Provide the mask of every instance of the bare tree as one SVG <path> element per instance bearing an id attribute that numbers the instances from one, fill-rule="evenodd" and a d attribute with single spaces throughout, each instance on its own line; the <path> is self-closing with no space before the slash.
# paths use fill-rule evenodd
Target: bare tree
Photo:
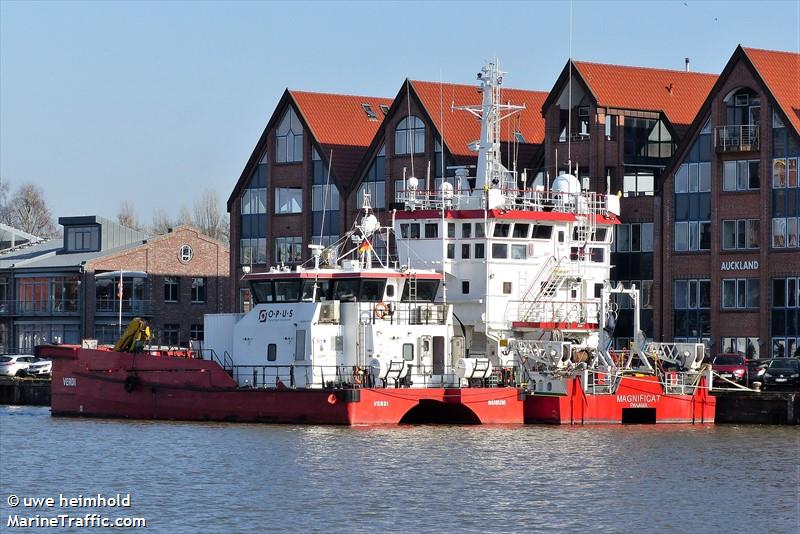
<path id="1" fill-rule="evenodd" d="M 7 218 L 7 204 L 9 189 L 9 182 L 0 178 L 0 222 L 8 223 Z"/>
<path id="2" fill-rule="evenodd" d="M 122 202 L 119 212 L 118 211 L 117 218 L 120 225 L 137 230 L 143 229 L 138 220 L 133 203 L 128 200 Z"/>
<path id="3" fill-rule="evenodd" d="M 150 233 L 153 235 L 161 235 L 167 233 L 168 231 L 173 225 L 167 212 L 162 208 L 156 208 L 153 212 L 152 222 L 150 228 Z"/>
<path id="4" fill-rule="evenodd" d="M 25 182 L 17 189 L 7 204 L 6 219 L 11 226 L 28 233 L 42 237 L 50 237 L 56 235 L 56 227 L 49 209 L 44 199 L 43 191 L 37 185 Z"/>
<path id="5" fill-rule="evenodd" d="M 194 222 L 195 226 L 205 234 L 217 240 L 224 241 L 223 237 L 226 232 L 224 228 L 226 222 L 224 218 L 221 214 L 219 199 L 216 191 L 205 189 L 200 198 L 195 201 L 193 207 Z"/>

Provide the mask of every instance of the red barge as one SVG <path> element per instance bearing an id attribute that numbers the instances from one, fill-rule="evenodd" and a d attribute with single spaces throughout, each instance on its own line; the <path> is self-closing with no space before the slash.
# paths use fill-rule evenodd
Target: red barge
<path id="1" fill-rule="evenodd" d="M 180 349 L 147 346 L 147 330 L 135 320 L 115 349 L 91 346 L 40 346 L 37 354 L 53 359 L 52 414 L 58 416 L 357 425 L 432 422 L 503 424 L 541 423 L 562 424 L 645 422 L 713 423 L 716 399 L 709 395 L 711 369 L 703 364 L 704 345 L 653 343 L 639 330 L 639 291 L 610 283 L 610 256 L 614 225 L 619 224 L 619 198 L 585 191 L 575 176 L 563 173 L 550 184 L 538 182 L 505 167 L 500 159 L 499 122 L 522 108 L 501 102 L 501 71 L 491 62 L 478 74 L 481 105 L 457 107 L 481 119 L 481 138 L 472 144 L 479 154 L 475 177 L 466 168 L 444 169 L 432 188 L 422 187 L 420 178 L 404 177 L 390 225 L 383 226 L 369 208 L 369 193 L 364 194 L 364 216 L 343 238 L 330 247 L 312 246 L 313 267 L 290 269 L 279 265 L 266 272 L 245 274 L 255 304 L 247 314 L 206 315 L 204 346 Z M 634 310 L 634 342 L 628 351 L 612 351 L 619 302 Z M 417 269 L 413 264 L 434 265 L 434 269 Z"/>

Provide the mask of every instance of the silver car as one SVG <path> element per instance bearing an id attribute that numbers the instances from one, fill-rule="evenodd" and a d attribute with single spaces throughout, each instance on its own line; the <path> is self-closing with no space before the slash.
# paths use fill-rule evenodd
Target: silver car
<path id="1" fill-rule="evenodd" d="M 31 376 L 50 376 L 52 371 L 52 361 L 45 359 L 37 359 L 39 360 L 30 364 L 26 371 L 26 375 Z"/>
<path id="2" fill-rule="evenodd" d="M 37 357 L 30 355 L 4 355 L 0 357 L 0 375 L 11 376 L 25 376 L 28 368 L 31 364 L 39 360 Z"/>

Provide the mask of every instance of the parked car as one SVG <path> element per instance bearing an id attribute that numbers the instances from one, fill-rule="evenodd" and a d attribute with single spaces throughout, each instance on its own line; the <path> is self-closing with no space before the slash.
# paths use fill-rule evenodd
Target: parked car
<path id="1" fill-rule="evenodd" d="M 743 355 L 737 354 L 720 354 L 715 356 L 712 362 L 712 366 L 715 372 L 722 378 L 744 385 L 748 385 L 748 368 L 747 361 Z M 721 386 L 723 386 L 728 383 L 718 378 L 714 380 Z"/>
<path id="2" fill-rule="evenodd" d="M 757 381 L 763 383 L 763 375 L 764 375 L 766 366 L 769 364 L 769 360 L 762 360 L 755 359 L 751 360 L 747 360 L 748 374 L 748 384 L 752 386 L 752 383 Z"/>
<path id="3" fill-rule="evenodd" d="M 30 376 L 47 376 L 51 375 L 52 369 L 52 361 L 45 359 L 38 359 L 38 361 L 31 363 L 27 369 L 26 374 Z"/>
<path id="4" fill-rule="evenodd" d="M 25 375 L 30 364 L 36 362 L 38 358 L 31 355 L 4 355 L 0 357 L 0 375 L 11 376 L 25 376 Z"/>
<path id="5" fill-rule="evenodd" d="M 790 387 L 797 388 L 800 384 L 800 361 L 795 358 L 779 358 L 771 361 L 765 370 L 762 380 L 763 382 L 763 388 Z"/>

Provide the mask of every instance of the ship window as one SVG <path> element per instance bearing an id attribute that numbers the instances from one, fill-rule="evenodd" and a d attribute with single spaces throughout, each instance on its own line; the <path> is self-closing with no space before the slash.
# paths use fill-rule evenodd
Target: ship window
<path id="1" fill-rule="evenodd" d="M 485 237 L 485 232 L 484 223 L 475 223 L 475 237 L 477 238 L 481 238 Z"/>
<path id="2" fill-rule="evenodd" d="M 492 246 L 492 258 L 507 258 L 508 254 L 508 248 L 507 244 L 498 243 L 494 243 Z"/>
<path id="3" fill-rule="evenodd" d="M 595 283 L 594 286 L 594 297 L 596 298 L 600 298 L 602 297 L 602 293 L 603 285 L 602 283 Z"/>
<path id="4" fill-rule="evenodd" d="M 606 242 L 607 233 L 607 229 L 605 228 L 598 228 L 594 231 L 593 240 L 593 241 L 600 242 Z"/>
<path id="5" fill-rule="evenodd" d="M 275 344 L 268 344 L 267 351 L 267 361 L 271 362 L 276 361 L 277 357 L 277 345 Z"/>
<path id="6" fill-rule="evenodd" d="M 364 301 L 381 301 L 383 296 L 386 283 L 386 280 L 363 280 L 361 286 L 359 300 Z"/>
<path id="7" fill-rule="evenodd" d="M 275 292 L 275 302 L 295 302 L 299 300 L 300 286 L 300 280 L 274 280 Z"/>
<path id="8" fill-rule="evenodd" d="M 390 298 L 394 297 L 395 293 L 395 285 L 393 284 L 388 284 L 386 288 L 386 295 L 389 299 Z"/>
<path id="9" fill-rule="evenodd" d="M 409 224 L 400 224 L 400 233 L 402 238 L 408 238 L 409 236 Z"/>
<path id="10" fill-rule="evenodd" d="M 413 239 L 419 239 L 420 237 L 420 225 L 418 224 L 411 224 L 410 227 L 410 237 Z"/>
<path id="11" fill-rule="evenodd" d="M 529 224 L 516 223 L 514 227 L 512 237 L 517 238 L 528 238 Z"/>
<path id="12" fill-rule="evenodd" d="M 512 290 L 512 283 L 510 282 L 503 282 L 502 289 L 503 287 L 503 294 L 511 294 Z"/>
<path id="13" fill-rule="evenodd" d="M 271 302 L 274 300 L 273 293 L 273 285 L 271 280 L 269 281 L 261 281 L 251 282 L 252 294 L 256 304 Z"/>
<path id="14" fill-rule="evenodd" d="M 591 248 L 591 261 L 593 262 L 602 263 L 604 260 L 604 249 L 600 248 Z"/>
<path id="15" fill-rule="evenodd" d="M 462 294 L 468 294 L 470 289 L 470 282 L 468 281 L 462 281 Z"/>
<path id="16" fill-rule="evenodd" d="M 425 223 L 425 238 L 438 238 L 438 223 Z"/>
<path id="17" fill-rule="evenodd" d="M 534 225 L 532 236 L 533 239 L 551 239 L 553 227 L 550 225 L 538 225 Z"/>
<path id="18" fill-rule="evenodd" d="M 470 257 L 470 245 L 468 244 L 463 244 L 461 250 L 461 255 L 462 259 L 469 259 Z"/>
<path id="19" fill-rule="evenodd" d="M 558 231 L 558 242 L 560 243 L 564 243 L 565 237 L 565 232 L 563 231 Z"/>
<path id="20" fill-rule="evenodd" d="M 402 353 L 404 361 L 413 361 L 414 357 L 414 345 L 411 343 L 405 343 L 402 347 Z"/>
<path id="21" fill-rule="evenodd" d="M 475 245 L 474 256 L 477 259 L 483 259 L 485 256 L 485 245 L 482 243 L 476 243 Z"/>
<path id="22" fill-rule="evenodd" d="M 335 281 L 333 296 L 334 300 L 347 301 L 355 301 L 358 294 L 359 284 L 359 279 L 345 279 Z"/>
<path id="23" fill-rule="evenodd" d="M 456 227 L 455 223 L 448 223 L 447 226 L 447 237 L 450 238 L 455 238 L 456 228 Z"/>
<path id="24" fill-rule="evenodd" d="M 316 285 L 316 302 L 330 300 L 331 294 L 332 282 L 329 280 L 305 280 L 303 282 L 301 296 L 301 301 L 310 302 L 314 296 L 314 286 Z"/>
<path id="25" fill-rule="evenodd" d="M 463 223 L 462 226 L 462 237 L 465 238 L 471 238 L 472 236 L 472 224 L 470 223 Z"/>
<path id="26" fill-rule="evenodd" d="M 447 259 L 455 259 L 455 244 L 453 243 L 448 243 L 447 246 Z"/>
<path id="27" fill-rule="evenodd" d="M 494 229 L 493 233 L 494 237 L 508 237 L 510 229 L 510 224 L 504 223 L 496 223 Z"/>
<path id="28" fill-rule="evenodd" d="M 518 260 L 527 260 L 527 245 L 523 244 L 515 244 L 511 246 L 511 259 Z"/>
<path id="29" fill-rule="evenodd" d="M 439 280 L 417 280 L 416 285 L 416 296 L 415 301 L 434 301 L 438 288 Z M 402 301 L 409 301 L 409 284 L 406 282 L 403 292 Z"/>

